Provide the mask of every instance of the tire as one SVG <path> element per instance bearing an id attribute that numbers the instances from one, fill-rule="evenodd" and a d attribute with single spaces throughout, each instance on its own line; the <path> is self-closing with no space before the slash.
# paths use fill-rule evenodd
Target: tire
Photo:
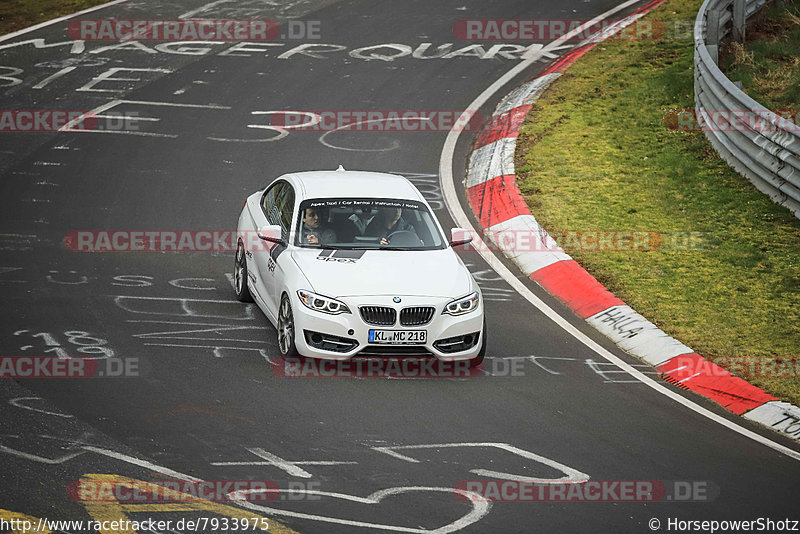
<path id="1" fill-rule="evenodd" d="M 295 340 L 295 329 L 290 300 L 285 293 L 282 297 L 278 313 L 277 336 L 278 346 L 281 356 L 286 357 L 291 357 L 298 356 Z"/>
<path id="2" fill-rule="evenodd" d="M 479 352 L 475 357 L 470 360 L 470 367 L 475 367 L 483 363 L 487 347 L 487 331 L 485 319 L 484 318 L 483 329 L 481 336 L 481 348 Z"/>
<path id="3" fill-rule="evenodd" d="M 235 257 L 234 278 L 234 288 L 237 299 L 242 302 L 253 302 L 247 283 L 248 278 L 248 274 L 244 246 L 241 240 L 238 240 Z"/>

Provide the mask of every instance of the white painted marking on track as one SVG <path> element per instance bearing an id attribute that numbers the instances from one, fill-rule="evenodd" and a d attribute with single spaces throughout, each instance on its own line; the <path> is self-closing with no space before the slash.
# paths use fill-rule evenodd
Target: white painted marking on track
<path id="1" fill-rule="evenodd" d="M 255 129 L 262 129 L 277 132 L 277 136 L 266 138 L 248 139 L 236 138 L 206 137 L 210 140 L 222 142 L 240 142 L 244 143 L 265 142 L 271 142 L 281 140 L 290 134 L 289 130 L 306 127 L 314 126 L 320 122 L 320 116 L 315 113 L 306 111 L 284 110 L 258 110 L 251 111 L 251 115 L 257 116 L 288 115 L 305 115 L 309 120 L 303 123 L 287 125 L 259 124 L 248 124 L 246 128 Z"/>
<path id="2" fill-rule="evenodd" d="M 275 465 L 274 462 L 268 461 L 227 461 L 223 462 L 211 462 L 210 465 L 217 466 L 266 466 Z M 314 465 L 325 466 L 348 465 L 356 465 L 359 463 L 355 461 L 291 461 L 290 463 L 294 465 Z"/>
<path id="3" fill-rule="evenodd" d="M 216 351 L 217 349 L 234 350 L 264 350 L 262 349 L 257 349 L 250 347 L 235 347 L 229 346 L 207 345 L 183 344 L 154 343 L 153 343 L 144 343 L 145 346 L 158 346 L 167 347 L 190 348 L 200 348 L 213 349 Z"/>
<path id="4" fill-rule="evenodd" d="M 411 492 L 426 492 L 445 493 L 450 495 L 459 494 L 466 498 L 472 506 L 471 510 L 460 518 L 448 524 L 433 530 L 365 522 L 289 511 L 258 505 L 246 500 L 248 495 L 277 491 L 268 489 L 244 490 L 228 494 L 229 498 L 241 506 L 251 510 L 272 514 L 364 528 L 421 534 L 447 534 L 458 531 L 480 520 L 491 510 L 492 503 L 479 494 L 454 488 L 409 486 L 389 488 L 377 491 L 365 497 L 347 494 L 314 490 L 290 489 L 282 489 L 276 490 L 281 492 L 330 497 L 368 505 L 378 504 L 388 497 Z"/>
<path id="5" fill-rule="evenodd" d="M 64 68 L 49 76 L 42 81 L 31 87 L 34 89 L 41 89 L 48 85 L 52 81 L 76 69 L 76 66 L 70 66 Z"/>
<path id="6" fill-rule="evenodd" d="M 87 284 L 89 281 L 88 276 L 82 275 L 75 280 L 58 280 L 52 275 L 59 273 L 59 271 L 51 271 L 45 278 L 48 282 L 60 285 L 78 285 Z M 68 272 L 73 275 L 77 275 L 77 271 L 71 270 Z"/>
<path id="7" fill-rule="evenodd" d="M 0 444 L 0 452 L 4 452 L 13 456 L 31 461 L 48 465 L 57 465 L 70 460 L 84 453 L 84 451 L 69 454 L 55 458 L 48 458 L 28 453 L 4 446 Z"/>
<path id="8" fill-rule="evenodd" d="M 590 476 L 568 466 L 531 452 L 506 443 L 488 442 L 469 442 L 465 443 L 451 443 L 371 447 L 374 450 L 411 463 L 421 463 L 416 459 L 397 452 L 397 450 L 409 450 L 455 448 L 496 448 L 542 464 L 564 473 L 564 476 L 556 479 L 545 479 L 506 473 L 483 469 L 473 469 L 469 471 L 476 475 L 509 480 L 519 481 L 523 480 L 546 484 L 553 483 L 579 483 L 589 480 Z"/>
<path id="9" fill-rule="evenodd" d="M 139 78 L 128 78 L 114 77 L 115 74 L 123 72 L 147 72 L 167 74 L 174 72 L 172 70 L 160 68 L 142 68 L 120 67 L 112 67 L 91 79 L 81 87 L 74 90 L 77 92 L 123 92 L 127 90 L 127 87 L 112 89 L 96 89 L 95 86 L 103 82 L 109 81 L 118 82 L 142 82 L 146 80 Z"/>
<path id="10" fill-rule="evenodd" d="M 127 1 L 128 0 L 114 0 L 103 4 L 95 6 L 67 15 L 47 21 L 4 35 L 0 37 L 0 42 L 12 39 L 16 37 L 57 23 L 66 20 L 101 9 L 108 7 Z"/>
<path id="11" fill-rule="evenodd" d="M 275 365 L 275 363 L 270 357 L 268 353 L 264 349 L 260 349 L 259 351 L 262 356 L 269 365 Z"/>
<path id="12" fill-rule="evenodd" d="M 59 131 L 69 132 L 90 133 L 105 133 L 165 138 L 177 138 L 178 134 L 170 134 L 151 132 L 147 132 L 128 130 L 111 130 L 107 129 L 103 130 L 95 129 L 75 128 L 76 125 L 81 123 L 90 118 L 100 115 L 113 108 L 120 105 L 128 105 L 204 109 L 227 110 L 232 109 L 228 106 L 222 106 L 214 104 L 191 104 L 168 102 L 114 99 L 91 110 L 86 113 L 82 114 L 69 122 L 59 129 Z M 137 116 L 130 119 L 134 120 L 145 121 L 149 120 L 158 121 L 161 119 L 148 117 Z"/>
<path id="13" fill-rule="evenodd" d="M 583 483 L 590 479 L 587 474 L 585 479 L 581 478 L 577 479 L 567 476 L 557 479 L 546 479 L 512 474 L 498 471 L 483 469 L 473 469 L 469 471 L 476 475 L 486 477 L 492 479 L 497 479 L 530 482 L 540 484 L 578 484 Z"/>
<path id="14" fill-rule="evenodd" d="M 132 336 L 136 338 L 153 339 L 186 339 L 199 341 L 203 340 L 214 341 L 227 341 L 249 343 L 259 343 L 263 344 L 264 340 L 252 340 L 236 338 L 205 337 L 189 336 L 180 336 L 176 334 L 219 333 L 223 331 L 233 331 L 250 330 L 263 331 L 263 326 L 249 325 L 220 325 L 209 328 L 169 331 L 152 332 L 140 334 L 135 334 Z"/>
<path id="15" fill-rule="evenodd" d="M 20 267 L 0 267 L 0 275 L 16 271 L 20 271 L 23 269 Z M 0 280 L 0 282 L 5 283 L 27 283 L 27 281 L 21 280 Z M 19 335 L 16 331 L 13 335 Z M 19 332 L 24 332 L 23 330 Z"/>
<path id="16" fill-rule="evenodd" d="M 291 476 L 302 478 L 312 478 L 312 474 L 298 467 L 294 464 L 275 455 L 261 448 L 247 448 L 248 451 L 284 471 Z"/>
<path id="17" fill-rule="evenodd" d="M 50 411 L 32 407 L 27 405 L 22 402 L 25 401 L 40 401 L 45 399 L 38 397 L 17 397 L 19 398 L 9 399 L 9 404 L 15 407 L 32 411 L 48 415 L 66 418 L 73 418 L 73 415 Z"/>
<path id="18" fill-rule="evenodd" d="M 629 377 L 627 371 L 617 368 L 613 363 L 607 362 L 597 362 L 591 359 L 586 359 L 585 362 L 587 366 L 591 369 L 607 383 L 613 383 L 617 384 L 624 383 L 635 383 L 640 384 L 641 382 L 635 379 L 627 380 L 621 380 L 613 378 L 609 375 L 618 374 L 624 374 Z M 644 368 L 644 373 L 651 374 L 656 374 L 656 372 L 649 364 L 637 364 L 633 367 Z M 603 369 L 602 366 L 611 366 L 615 369 Z"/>
<path id="19" fill-rule="evenodd" d="M 359 462 L 353 461 L 301 460 L 303 461 L 286 460 L 261 448 L 246 448 L 247 451 L 262 459 L 259 461 L 234 461 L 212 462 L 211 465 L 216 466 L 274 466 L 284 471 L 291 476 L 302 478 L 311 478 L 312 474 L 297 466 L 302 465 L 333 466 L 342 465 L 353 465 Z"/>
<path id="20" fill-rule="evenodd" d="M 217 5 L 229 3 L 232 0 L 217 0 L 204 4 L 198 8 L 191 10 L 180 15 L 178 18 L 183 19 L 191 19 L 197 14 L 217 6 Z"/>
<path id="21" fill-rule="evenodd" d="M 160 473 L 164 475 L 188 481 L 197 482 L 203 482 L 198 478 L 183 474 L 165 467 L 160 466 L 145 460 L 126 455 L 118 452 L 93 446 L 84 445 L 82 449 L 119 460 Z"/>
<path id="22" fill-rule="evenodd" d="M 253 320 L 253 305 L 249 304 L 243 307 L 241 302 L 234 300 L 223 300 L 180 298 L 158 297 L 130 296 L 117 295 L 113 296 L 115 304 L 123 310 L 131 313 L 149 315 L 168 315 L 180 317 L 192 317 L 248 321 Z M 224 314 L 218 313 L 205 313 L 190 308 L 190 303 L 208 303 L 222 305 L 235 305 L 234 311 L 238 313 L 238 317 L 231 313 Z M 176 314 L 176 310 L 160 309 L 151 310 L 147 309 L 136 309 L 135 305 L 139 300 L 145 303 L 156 304 L 160 302 L 178 304 L 180 312 Z M 166 324 L 171 324 L 167 320 Z"/>
<path id="23" fill-rule="evenodd" d="M 327 136 L 341 131 L 346 133 L 353 130 L 345 130 L 352 126 L 380 122 L 385 122 L 389 119 L 374 119 L 376 120 L 357 121 L 341 126 L 326 132 L 318 138 L 320 143 L 329 148 L 346 151 L 357 152 L 386 152 L 394 150 L 400 147 L 400 143 L 396 141 L 392 141 L 392 145 L 388 148 L 372 149 L 366 149 L 350 148 L 333 145 L 325 140 Z M 425 117 L 410 117 L 403 120 L 429 121 L 432 119 Z"/>
<path id="24" fill-rule="evenodd" d="M 555 357 L 541 357 L 532 355 L 525 358 L 532 363 L 543 370 L 552 375 L 562 375 L 563 373 L 552 370 L 546 367 L 539 362 L 539 360 L 546 359 L 550 360 L 571 361 L 577 361 L 577 358 Z"/>
<path id="25" fill-rule="evenodd" d="M 226 342 L 256 343 L 264 345 L 265 341 L 263 340 L 250 340 L 235 338 L 196 337 L 190 336 L 174 336 L 170 335 L 162 336 L 153 336 L 149 334 L 139 334 L 132 337 L 147 338 L 151 338 L 155 339 L 160 338 L 174 340 L 186 340 L 203 341 Z M 261 330 L 265 329 L 260 326 L 251 328 Z M 215 345 L 210 345 L 209 348 L 217 346 Z M 179 346 L 185 346 L 184 344 Z"/>
<path id="26" fill-rule="evenodd" d="M 220 327 L 231 326 L 223 323 L 204 323 L 194 322 L 176 321 L 154 320 L 144 320 L 146 319 L 138 320 L 134 320 L 130 319 L 125 322 L 136 323 L 154 323 L 158 324 L 179 325 L 209 326 L 218 326 Z"/>
<path id="27" fill-rule="evenodd" d="M 667 374 L 671 374 L 680 370 L 684 369 L 688 367 L 689 366 L 685 365 L 677 368 L 673 369 L 666 373 Z"/>
<path id="28" fill-rule="evenodd" d="M 689 380 L 694 377 L 698 376 L 698 375 L 702 374 L 702 372 L 698 372 L 694 374 L 679 381 L 678 383 L 682 383 Z"/>
<path id="29" fill-rule="evenodd" d="M 525 299 L 555 323 L 590 349 L 643 383 L 687 408 L 737 433 L 782 453 L 796 460 L 800 460 L 800 453 L 739 425 L 699 405 L 662 385 L 613 354 L 590 338 L 562 317 L 540 299 L 529 289 L 493 254 L 487 251 L 475 251 Z M 463 210 L 456 191 L 453 173 L 453 161 L 456 145 L 461 134 L 464 130 L 463 121 L 458 121 L 445 140 L 440 159 L 440 175 L 445 203 L 452 218 L 456 225 L 469 231 L 476 232 L 471 221 Z M 627 0 L 550 43 L 528 59 L 521 62 L 507 72 L 488 87 L 464 109 L 469 110 L 479 109 L 496 93 L 540 58 L 544 52 L 550 50 L 612 14 L 635 4 L 639 0 Z M 466 110 L 461 118 L 468 117 Z"/>
<path id="30" fill-rule="evenodd" d="M 95 118 L 102 119 L 106 119 L 121 120 L 119 119 L 127 120 L 144 121 L 155 122 L 159 122 L 163 119 L 152 117 L 142 117 L 138 116 L 134 117 L 130 117 L 123 114 L 104 114 L 100 115 L 95 115 Z"/>
<path id="31" fill-rule="evenodd" d="M 173 301 L 205 302 L 216 303 L 240 303 L 236 300 L 220 299 L 217 300 L 213 299 L 201 299 L 177 297 L 159 297 L 137 296 L 127 296 L 121 295 L 119 296 L 113 296 L 116 298 L 126 298 L 146 300 Z"/>

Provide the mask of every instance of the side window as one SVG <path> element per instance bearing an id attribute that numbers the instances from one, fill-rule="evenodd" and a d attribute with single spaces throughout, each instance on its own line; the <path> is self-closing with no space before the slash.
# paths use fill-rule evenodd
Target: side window
<path id="1" fill-rule="evenodd" d="M 276 201 L 280 212 L 280 224 L 282 228 L 282 236 L 284 239 L 288 239 L 288 231 L 290 227 L 293 213 L 295 197 L 293 189 L 290 184 L 283 184 L 283 186 L 277 195 Z"/>
<path id="2" fill-rule="evenodd" d="M 282 187 L 284 183 L 280 182 L 271 186 L 265 194 L 262 201 L 262 208 L 270 225 L 279 224 L 280 216 L 276 202 L 276 197 L 278 192 Z"/>
<path id="3" fill-rule="evenodd" d="M 270 187 L 263 198 L 262 208 L 270 225 L 281 225 L 283 239 L 288 239 L 288 232 L 291 222 L 294 205 L 294 192 L 292 187 L 287 183 L 281 181 Z"/>

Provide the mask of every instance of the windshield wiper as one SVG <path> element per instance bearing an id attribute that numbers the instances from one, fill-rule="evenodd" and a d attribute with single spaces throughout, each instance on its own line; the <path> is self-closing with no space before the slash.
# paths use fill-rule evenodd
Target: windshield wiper
<path id="1" fill-rule="evenodd" d="M 362 245 L 357 246 L 337 245 L 327 245 L 319 248 L 337 250 L 374 250 L 379 248 L 379 245 L 371 246 L 360 246 Z"/>

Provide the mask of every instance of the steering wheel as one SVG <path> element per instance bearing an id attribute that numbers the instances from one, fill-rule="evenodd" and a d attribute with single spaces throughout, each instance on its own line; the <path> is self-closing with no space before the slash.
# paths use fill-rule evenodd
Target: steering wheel
<path id="1" fill-rule="evenodd" d="M 411 247 L 420 246 L 422 242 L 415 232 L 404 230 L 400 230 L 391 233 L 386 236 L 387 242 L 391 245 L 402 247 Z"/>

